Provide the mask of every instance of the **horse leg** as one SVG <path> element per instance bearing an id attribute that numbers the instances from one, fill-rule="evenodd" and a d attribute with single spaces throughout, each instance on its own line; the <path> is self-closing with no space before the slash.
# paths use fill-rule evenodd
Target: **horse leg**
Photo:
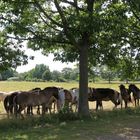
<path id="1" fill-rule="evenodd" d="M 135 104 L 135 108 L 137 106 L 136 99 L 134 99 Z"/>
<path id="2" fill-rule="evenodd" d="M 127 101 L 123 101 L 125 102 L 125 108 L 127 108 Z"/>
<path id="3" fill-rule="evenodd" d="M 120 103 L 121 107 L 120 107 L 122 110 L 123 106 L 123 102 Z"/>
<path id="4" fill-rule="evenodd" d="M 56 103 L 54 101 L 53 106 L 53 111 L 55 114 L 56 108 Z"/>
<path id="5" fill-rule="evenodd" d="M 99 101 L 96 101 L 96 111 L 98 111 Z"/>
<path id="6" fill-rule="evenodd" d="M 51 112 L 52 108 L 50 105 L 49 107 L 48 110 L 49 108 L 49 113 L 52 114 L 52 110 Z"/>
<path id="7" fill-rule="evenodd" d="M 103 105 L 101 100 L 100 105 L 100 109 L 103 110 Z"/>
<path id="8" fill-rule="evenodd" d="M 34 115 L 33 112 L 33 106 L 30 106 L 30 114 L 33 115 Z"/>
<path id="9" fill-rule="evenodd" d="M 46 109 L 46 105 L 44 103 L 42 106 L 42 116 L 45 115 Z"/>
<path id="10" fill-rule="evenodd" d="M 27 115 L 30 115 L 30 106 L 27 106 Z"/>
<path id="11" fill-rule="evenodd" d="M 116 109 L 118 104 L 117 101 L 116 101 L 112 99 L 111 100 L 113 104 L 114 102 L 115 107 L 114 105 L 113 110 Z"/>
<path id="12" fill-rule="evenodd" d="M 16 104 L 14 104 L 14 113 L 16 118 L 17 118 L 18 112 L 18 105 Z"/>
<path id="13" fill-rule="evenodd" d="M 24 106 L 19 105 L 19 108 L 17 112 L 21 117 L 23 120 L 24 118 L 24 117 L 22 113 L 21 112 L 27 107 L 23 105 Z"/>
<path id="14" fill-rule="evenodd" d="M 139 97 L 137 100 L 137 104 L 139 107 Z"/>
<path id="15" fill-rule="evenodd" d="M 9 110 L 10 114 L 13 114 L 13 108 L 14 108 L 13 104 L 11 105 L 9 105 Z"/>
<path id="16" fill-rule="evenodd" d="M 40 114 L 40 106 L 38 104 L 37 110 L 37 114 L 41 115 Z"/>

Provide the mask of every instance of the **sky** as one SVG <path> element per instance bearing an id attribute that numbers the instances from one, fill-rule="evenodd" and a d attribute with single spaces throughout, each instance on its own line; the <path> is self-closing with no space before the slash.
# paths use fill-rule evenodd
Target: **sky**
<path id="1" fill-rule="evenodd" d="M 34 68 L 35 68 L 36 64 L 45 64 L 47 67 L 48 65 L 51 71 L 56 70 L 60 71 L 64 68 L 67 67 L 74 68 L 76 63 L 63 63 L 59 61 L 53 61 L 53 54 L 49 54 L 48 56 L 44 56 L 41 52 L 42 51 L 34 51 L 30 49 L 25 48 L 27 49 L 25 49 L 25 54 L 27 54 L 29 56 L 34 56 L 34 60 L 29 60 L 27 65 L 18 66 L 16 70 L 17 72 L 21 73 L 26 72 Z"/>

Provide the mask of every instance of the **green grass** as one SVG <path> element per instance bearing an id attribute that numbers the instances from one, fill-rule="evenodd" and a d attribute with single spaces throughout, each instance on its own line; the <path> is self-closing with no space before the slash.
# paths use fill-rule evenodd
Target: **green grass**
<path id="1" fill-rule="evenodd" d="M 55 82 L 19 82 L 5 81 L 1 81 L 0 84 L 0 91 L 11 92 L 9 91 L 22 90 L 29 90 L 36 87 L 44 88 L 48 86 L 56 86 L 63 87 L 67 89 L 73 88 L 74 87 L 78 87 L 78 83 L 76 82 L 59 82 L 61 83 Z M 92 87 L 99 88 L 97 87 L 112 88 L 118 90 L 119 90 L 119 87 L 120 83 L 114 83 L 110 84 L 106 83 L 89 83 L 89 86 Z M 136 85 L 140 87 L 140 84 L 136 84 Z M 125 83 L 126 87 L 128 87 L 127 83 L 126 85 Z"/>
<path id="2" fill-rule="evenodd" d="M 113 138 L 116 134 L 124 134 L 125 136 L 126 131 L 129 131 L 139 122 L 140 118 L 140 110 L 138 109 L 128 109 L 126 110 L 105 111 L 96 113 L 92 113 L 92 118 L 90 119 L 81 119 L 81 118 L 71 121 L 59 121 L 57 113 L 56 115 L 51 117 L 46 115 L 44 118 L 40 117 L 34 117 L 26 118 L 25 120 L 17 119 L 4 119 L 0 121 L 0 134 L 1 140 L 14 140 L 18 139 L 27 140 L 35 140 L 33 139 L 40 140 L 71 140 L 71 139 L 75 140 L 96 139 L 100 137 L 102 138 L 110 136 Z"/>
<path id="3" fill-rule="evenodd" d="M 4 91 L 6 92 L 18 90 L 31 90 L 33 88 L 37 87 L 44 88 L 48 86 L 56 86 L 63 87 L 67 89 L 69 89 L 73 87 L 78 87 L 78 83 L 76 82 L 72 83 L 74 82 L 67 83 L 63 82 L 57 83 L 59 82 L 17 82 L 5 81 L 1 81 L 0 84 L 0 91 Z"/>
<path id="4" fill-rule="evenodd" d="M 58 114 L 52 115 L 54 116 L 47 115 L 43 117 L 39 116 L 27 117 L 23 120 L 12 117 L 9 120 L 6 115 L 3 115 L 3 106 L 4 105 L 0 104 L 0 140 L 56 140 L 83 140 L 88 139 L 86 140 L 102 139 L 106 140 L 115 138 L 118 139 L 129 136 L 133 140 L 134 130 L 139 132 L 140 130 L 139 122 L 140 118 L 140 108 L 130 108 L 121 110 L 119 109 L 113 111 L 109 110 L 100 111 L 95 113 L 92 109 L 91 112 L 91 119 L 84 119 L 77 117 L 69 115 L 64 117 Z M 69 83 L 39 82 L 0 82 L 0 90 L 6 92 L 18 90 L 29 90 L 33 88 L 38 87 L 43 88 L 49 86 L 60 86 L 69 89 L 73 87 L 78 87 L 78 83 Z M 115 89 L 119 91 L 119 83 L 114 84 L 100 83 L 90 83 L 89 86 L 94 87 L 107 87 Z M 110 104 L 108 102 L 107 106 Z M 136 85 L 140 86 L 139 84 Z M 128 87 L 128 85 L 125 86 Z M 67 122 L 66 120 L 67 117 Z"/>

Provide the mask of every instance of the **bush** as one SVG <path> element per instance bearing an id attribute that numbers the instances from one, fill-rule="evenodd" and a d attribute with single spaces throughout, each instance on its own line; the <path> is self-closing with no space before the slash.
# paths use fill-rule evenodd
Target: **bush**
<path id="1" fill-rule="evenodd" d="M 73 113 L 68 107 L 65 107 L 59 111 L 58 115 L 58 119 L 61 121 L 67 121 L 78 120 L 79 118 L 78 114 L 77 113 Z"/>

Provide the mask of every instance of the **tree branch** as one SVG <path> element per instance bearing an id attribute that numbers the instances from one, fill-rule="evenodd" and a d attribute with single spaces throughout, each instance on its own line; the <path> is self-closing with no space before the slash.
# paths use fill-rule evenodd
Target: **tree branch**
<path id="1" fill-rule="evenodd" d="M 38 2 L 37 0 L 33 0 L 35 1 L 35 6 L 37 6 L 37 7 L 40 11 L 41 12 L 42 12 L 47 19 L 48 19 L 54 24 L 62 28 L 64 27 L 62 26 L 64 25 L 60 24 L 51 18 L 44 10 Z"/>
<path id="2" fill-rule="evenodd" d="M 55 26 L 52 26 L 49 24 L 47 22 L 41 15 L 40 13 L 39 15 L 40 17 L 45 24 L 49 27 L 55 30 L 56 31 L 60 32 L 62 30 L 59 30 L 55 28 L 53 27 Z"/>
<path id="3" fill-rule="evenodd" d="M 55 6 L 59 13 L 63 24 L 63 28 L 65 33 L 67 37 L 74 45 L 75 46 L 77 46 L 77 43 L 74 38 L 71 34 L 69 30 L 69 27 L 66 19 L 62 10 L 61 11 L 61 6 L 60 8 L 59 4 L 57 0 L 54 0 L 54 2 Z"/>
<path id="4" fill-rule="evenodd" d="M 79 13 L 79 9 L 80 11 L 84 11 L 84 12 L 86 11 L 82 8 L 78 7 L 78 5 L 77 0 L 74 0 L 74 2 L 66 0 L 62 0 L 62 2 L 66 3 L 76 8 L 77 13 Z"/>

